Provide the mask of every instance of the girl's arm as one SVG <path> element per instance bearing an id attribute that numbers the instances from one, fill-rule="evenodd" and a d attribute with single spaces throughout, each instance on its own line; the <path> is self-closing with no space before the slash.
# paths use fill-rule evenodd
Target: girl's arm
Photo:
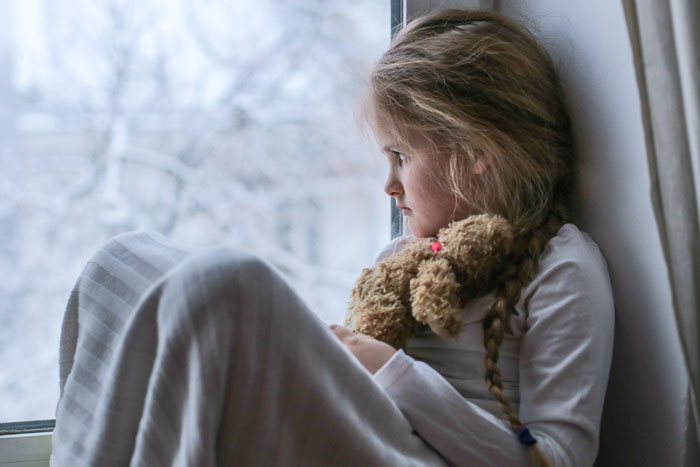
<path id="1" fill-rule="evenodd" d="M 562 255 L 542 262 L 538 275 L 524 291 L 521 298 L 528 312 L 527 329 L 522 338 L 520 349 L 520 396 L 519 417 L 537 439 L 540 447 L 554 465 L 592 465 L 597 454 L 599 426 L 612 351 L 613 325 L 613 302 L 608 276 L 602 256 L 579 250 L 572 256 Z M 438 451 L 456 465 L 531 465 L 529 451 L 520 442 L 505 420 L 481 408 L 463 397 L 437 371 L 399 351 L 375 375 L 375 379 L 389 394 L 419 434 Z"/>

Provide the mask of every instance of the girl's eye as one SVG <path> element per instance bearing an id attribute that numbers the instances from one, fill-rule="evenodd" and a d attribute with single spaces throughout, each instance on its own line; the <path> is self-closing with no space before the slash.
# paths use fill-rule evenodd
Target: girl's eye
<path id="1" fill-rule="evenodd" d="M 392 151 L 392 152 L 394 155 L 399 164 L 403 164 L 406 160 L 406 155 L 400 152 L 396 151 Z"/>

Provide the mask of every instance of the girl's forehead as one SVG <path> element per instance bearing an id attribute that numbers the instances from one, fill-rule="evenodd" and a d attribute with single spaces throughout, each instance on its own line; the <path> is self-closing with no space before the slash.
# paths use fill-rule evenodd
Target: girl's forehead
<path id="1" fill-rule="evenodd" d="M 388 130 L 384 127 L 378 125 L 374 125 L 373 130 L 375 137 L 379 145 L 383 150 L 388 148 L 395 149 L 401 146 L 406 146 L 401 137 L 394 132 Z"/>
<path id="2" fill-rule="evenodd" d="M 392 150 L 399 150 L 409 152 L 434 152 L 438 150 L 438 146 L 422 134 L 416 131 L 407 130 L 401 129 L 394 125 L 390 125 L 374 122 L 372 128 L 379 146 L 383 150 L 391 149 Z"/>

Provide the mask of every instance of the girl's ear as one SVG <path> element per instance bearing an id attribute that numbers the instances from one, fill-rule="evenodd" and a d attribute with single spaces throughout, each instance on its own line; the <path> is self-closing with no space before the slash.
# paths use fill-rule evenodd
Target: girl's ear
<path id="1" fill-rule="evenodd" d="M 487 170 L 488 165 L 486 161 L 485 157 L 481 156 L 482 157 L 478 157 L 472 169 L 474 174 L 479 175 L 480 175 Z"/>

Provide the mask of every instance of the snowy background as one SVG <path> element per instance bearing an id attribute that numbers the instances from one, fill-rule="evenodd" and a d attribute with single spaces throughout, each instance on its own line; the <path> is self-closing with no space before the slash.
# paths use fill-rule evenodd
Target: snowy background
<path id="1" fill-rule="evenodd" d="M 275 264 L 315 311 L 326 321 L 341 321 L 352 282 L 389 237 L 389 202 L 382 190 L 385 168 L 372 141 L 357 130 L 358 102 L 372 64 L 389 43 L 389 1 L 252 0 L 5 0 L 0 7 L 0 328 L 0 422 L 53 418 L 58 392 L 57 352 L 61 318 L 70 289 L 86 260 L 102 244 L 115 234 L 138 229 L 156 230 L 187 246 L 230 244 L 258 252 Z"/>

